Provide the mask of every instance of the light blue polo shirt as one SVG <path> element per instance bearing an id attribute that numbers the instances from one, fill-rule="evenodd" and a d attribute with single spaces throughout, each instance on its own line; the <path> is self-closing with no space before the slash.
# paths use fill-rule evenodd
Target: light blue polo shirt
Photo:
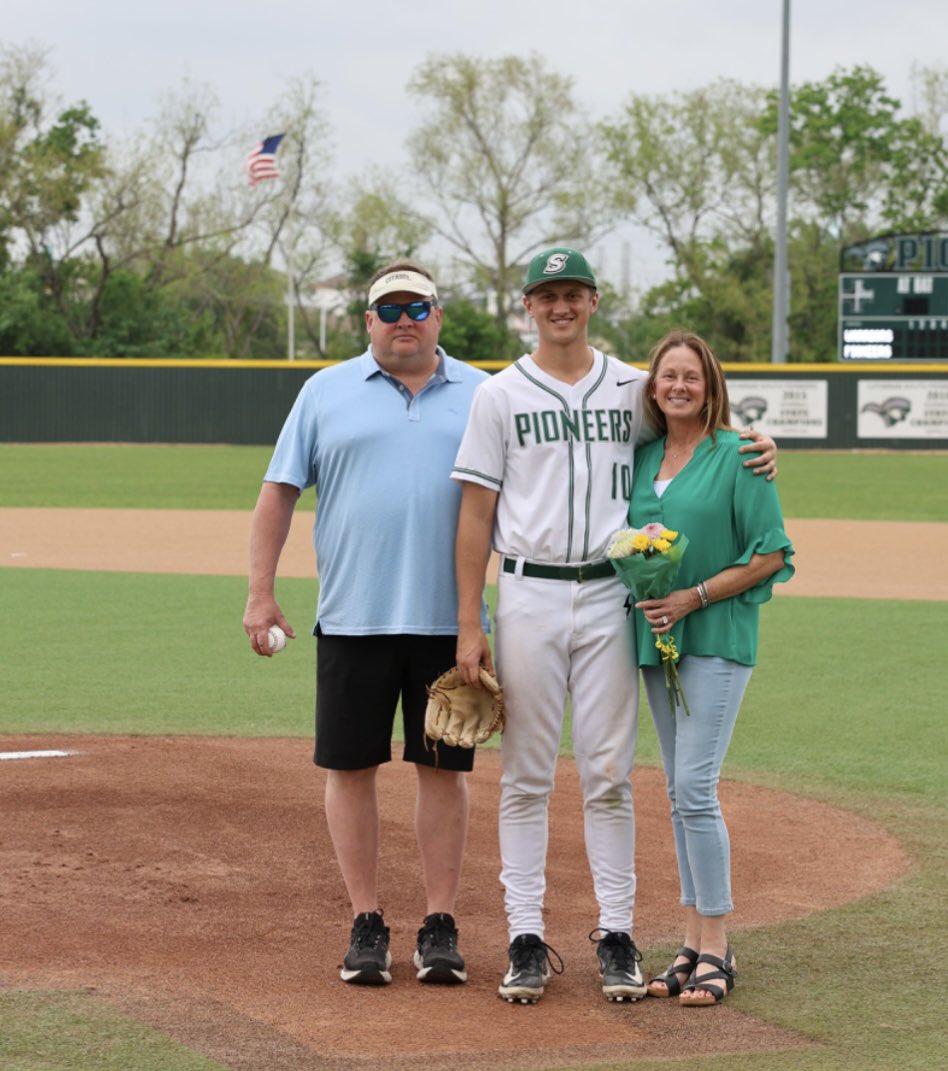
<path id="1" fill-rule="evenodd" d="M 324 634 L 457 634 L 457 594 L 454 553 L 461 486 L 450 475 L 467 420 L 474 389 L 488 374 L 449 356 L 439 347 L 439 368 L 414 398 L 403 384 L 384 373 L 371 352 L 318 372 L 304 383 L 278 439 L 265 481 L 291 484 L 302 490 L 315 484 L 318 497 L 314 533 L 320 588 L 316 619 Z"/>

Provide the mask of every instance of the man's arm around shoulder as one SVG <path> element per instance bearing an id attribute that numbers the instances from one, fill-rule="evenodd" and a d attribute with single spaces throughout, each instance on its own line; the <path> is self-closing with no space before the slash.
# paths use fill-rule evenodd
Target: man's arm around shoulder
<path id="1" fill-rule="evenodd" d="M 777 452 L 777 446 L 774 440 L 763 433 L 752 428 L 740 432 L 740 439 L 751 440 L 738 449 L 741 454 L 751 452 L 754 456 L 743 462 L 744 467 L 751 468 L 755 476 L 765 475 L 768 481 L 775 479 L 777 472 L 776 456 Z"/>

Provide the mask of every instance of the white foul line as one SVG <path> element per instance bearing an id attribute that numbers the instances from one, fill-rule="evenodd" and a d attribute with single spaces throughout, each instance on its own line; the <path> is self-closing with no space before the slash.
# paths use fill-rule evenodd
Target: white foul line
<path id="1" fill-rule="evenodd" d="M 32 751 L 20 751 L 0 752 L 0 761 L 33 758 L 66 757 L 74 752 L 59 750 L 34 750 Z"/>

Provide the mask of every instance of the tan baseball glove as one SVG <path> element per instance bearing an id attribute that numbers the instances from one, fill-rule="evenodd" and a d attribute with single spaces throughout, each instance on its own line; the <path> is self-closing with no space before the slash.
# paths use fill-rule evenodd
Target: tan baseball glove
<path id="1" fill-rule="evenodd" d="M 425 736 L 432 741 L 443 741 L 446 745 L 470 748 L 485 741 L 497 730 L 504 732 L 505 715 L 502 689 L 494 676 L 482 666 L 480 670 L 481 689 L 464 683 L 459 670 L 455 667 L 445 672 L 427 689 L 429 698 L 426 709 Z"/>

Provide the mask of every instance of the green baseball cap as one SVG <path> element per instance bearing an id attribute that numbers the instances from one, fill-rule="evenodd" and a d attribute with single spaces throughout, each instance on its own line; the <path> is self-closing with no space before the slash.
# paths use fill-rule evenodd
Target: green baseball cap
<path id="1" fill-rule="evenodd" d="M 588 262 L 583 254 L 573 249 L 565 247 L 554 247 L 537 254 L 531 261 L 526 276 L 522 292 L 527 294 L 543 283 L 562 280 L 575 280 L 597 289 L 596 281 Z"/>

